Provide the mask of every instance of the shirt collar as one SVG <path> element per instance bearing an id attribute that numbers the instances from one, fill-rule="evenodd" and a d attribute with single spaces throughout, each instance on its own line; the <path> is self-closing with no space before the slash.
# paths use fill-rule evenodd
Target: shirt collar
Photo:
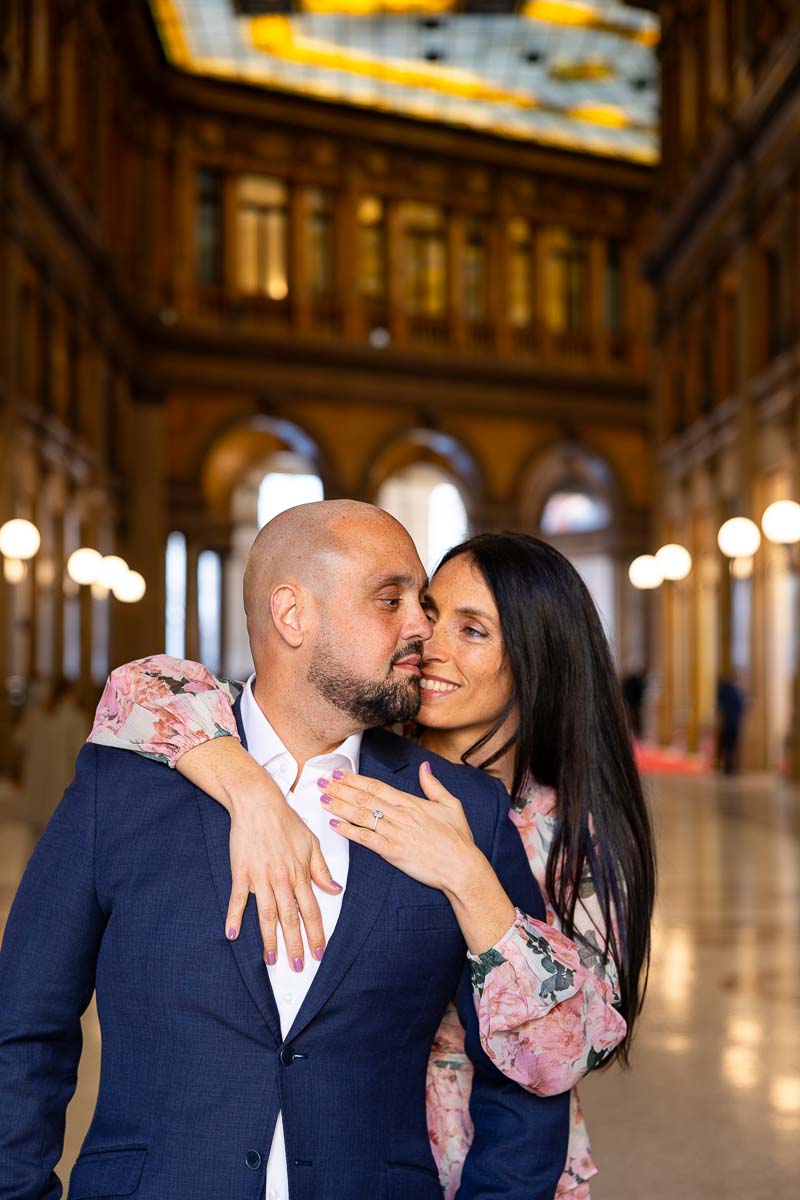
<path id="1" fill-rule="evenodd" d="M 297 771 L 297 762 L 283 743 L 266 717 L 255 698 L 253 691 L 255 675 L 251 675 L 245 686 L 242 696 L 240 713 L 249 752 L 277 781 L 286 795 L 295 778 Z M 341 765 L 355 773 L 359 772 L 360 756 L 363 731 L 359 730 L 344 740 L 341 745 L 325 754 L 314 757 L 308 762 L 332 764 L 331 760 L 342 760 Z"/>

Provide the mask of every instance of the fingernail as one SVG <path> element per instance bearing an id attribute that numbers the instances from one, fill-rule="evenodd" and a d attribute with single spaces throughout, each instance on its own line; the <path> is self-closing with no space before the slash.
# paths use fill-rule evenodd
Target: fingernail
<path id="1" fill-rule="evenodd" d="M 344 777 L 344 772 L 336 768 L 332 773 L 333 780 L 341 781 Z"/>
<path id="2" fill-rule="evenodd" d="M 266 961 L 269 966 L 273 966 L 276 964 L 277 958 L 275 951 L 270 950 L 267 954 Z"/>
<path id="3" fill-rule="evenodd" d="M 293 967 L 296 972 L 302 972 L 303 968 L 303 961 L 300 957 L 293 958 Z"/>
<path id="4" fill-rule="evenodd" d="M 236 936 L 236 929 L 232 927 L 227 930 L 227 936 L 229 940 L 235 940 Z"/>
<path id="5" fill-rule="evenodd" d="M 338 827 L 340 823 L 340 821 L 336 819 L 330 819 L 329 824 L 332 827 Z"/>
<path id="6" fill-rule="evenodd" d="M 332 797 L 328 795 L 322 795 L 321 800 L 322 803 L 328 805 L 332 803 Z"/>
<path id="7" fill-rule="evenodd" d="M 341 889 L 344 886 L 334 880 L 331 880 L 332 885 L 337 888 Z"/>
<path id="8" fill-rule="evenodd" d="M 314 957 L 319 961 L 321 961 L 323 957 L 325 952 L 323 947 L 318 947 L 314 952 Z"/>
<path id="9" fill-rule="evenodd" d="M 422 763 L 422 768 L 425 773 L 431 773 L 431 767 L 430 762 L 426 761 Z"/>
<path id="10" fill-rule="evenodd" d="M 317 786 L 321 788 L 327 788 L 329 785 L 329 781 L 324 778 L 319 778 L 317 781 Z"/>

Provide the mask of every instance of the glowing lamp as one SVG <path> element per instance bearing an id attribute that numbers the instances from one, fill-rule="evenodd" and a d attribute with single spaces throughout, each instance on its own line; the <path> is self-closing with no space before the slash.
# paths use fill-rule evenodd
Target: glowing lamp
<path id="1" fill-rule="evenodd" d="M 717 536 L 719 548 L 727 558 L 748 558 L 753 556 L 759 548 L 761 541 L 761 534 L 756 524 L 747 518 L 739 517 L 728 519 L 721 527 Z"/>
<path id="2" fill-rule="evenodd" d="M 121 557 L 114 555 L 107 555 L 102 558 L 96 581 L 109 590 L 115 590 L 116 586 L 124 581 L 129 571 L 127 562 Z"/>
<path id="3" fill-rule="evenodd" d="M 118 582 L 113 588 L 113 594 L 117 600 L 127 603 L 135 603 L 141 600 L 146 590 L 146 584 L 142 575 L 135 571 L 130 570 L 123 579 Z"/>
<path id="4" fill-rule="evenodd" d="M 6 557 L 21 560 L 26 560 L 35 556 L 39 549 L 41 542 L 41 538 L 37 527 L 30 521 L 17 518 L 5 522 L 0 529 L 0 552 Z"/>
<path id="5" fill-rule="evenodd" d="M 102 567 L 103 559 L 99 552 L 91 548 L 83 547 L 74 551 L 67 560 L 67 573 L 72 580 L 80 585 L 90 585 L 96 582 Z"/>
<path id="6" fill-rule="evenodd" d="M 765 536 L 770 542 L 787 545 L 796 544 L 800 539 L 800 504 L 791 500 L 780 500 L 769 505 L 764 511 L 761 521 L 761 527 Z"/>
<path id="7" fill-rule="evenodd" d="M 664 580 L 663 572 L 655 556 L 651 555 L 641 555 L 631 562 L 628 573 L 630 581 L 634 587 L 640 590 L 650 590 L 658 588 Z"/>
<path id="8" fill-rule="evenodd" d="M 690 553 L 682 545 L 671 543 L 663 546 L 656 553 L 655 558 L 662 572 L 664 579 L 673 581 L 682 580 L 691 572 L 692 560 Z"/>

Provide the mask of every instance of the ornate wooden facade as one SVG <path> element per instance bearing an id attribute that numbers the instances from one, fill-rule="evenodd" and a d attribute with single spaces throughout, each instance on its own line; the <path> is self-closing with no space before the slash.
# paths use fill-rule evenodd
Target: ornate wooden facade
<path id="1" fill-rule="evenodd" d="M 1 516 L 29 516 L 43 532 L 43 548 L 22 584 L 2 582 L 2 677 L 55 676 L 66 662 L 89 689 L 104 677 L 106 664 L 162 646 L 165 538 L 170 529 L 187 534 L 190 568 L 204 547 L 229 552 L 234 485 L 277 450 L 292 449 L 318 470 L 328 495 L 373 498 L 385 477 L 415 458 L 441 463 L 462 488 L 474 528 L 537 528 L 544 498 L 537 474 L 585 453 L 606 464 L 615 516 L 602 544 L 618 565 L 620 657 L 639 654 L 627 641 L 625 613 L 636 605 L 624 575 L 628 560 L 646 545 L 651 480 L 648 354 L 649 298 L 638 267 L 651 233 L 649 168 L 505 141 L 491 136 L 182 75 L 166 65 L 144 7 L 101 0 L 12 0 L 0 14 L 3 74 L 0 89 L 0 283 L 0 384 L 3 402 Z M 78 543 L 120 552 L 148 580 L 145 600 L 129 607 L 64 586 L 62 564 Z M 197 651 L 196 600 L 189 583 L 187 653 Z"/>
<path id="2" fill-rule="evenodd" d="M 752 766 L 777 766 L 784 762 L 793 728 L 792 678 L 796 678 L 797 621 L 796 568 L 782 547 L 764 543 L 752 561 L 752 578 L 735 580 L 716 545 L 716 532 L 726 518 L 742 514 L 758 523 L 765 506 L 780 498 L 800 498 L 798 417 L 800 217 L 800 9 L 789 0 L 762 5 L 751 0 L 686 0 L 662 3 L 663 160 L 658 188 L 662 222 L 647 264 L 656 292 L 654 380 L 659 468 L 657 501 L 662 541 L 682 541 L 692 552 L 696 565 L 687 580 L 662 590 L 660 730 L 663 739 L 683 738 L 695 749 L 713 726 L 717 676 L 737 669 L 750 697 L 747 754 Z"/>

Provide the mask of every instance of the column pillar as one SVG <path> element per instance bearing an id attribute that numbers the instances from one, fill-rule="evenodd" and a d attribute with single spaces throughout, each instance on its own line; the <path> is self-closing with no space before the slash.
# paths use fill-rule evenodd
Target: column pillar
<path id="1" fill-rule="evenodd" d="M 188 537 L 186 548 L 186 578 L 185 585 L 186 589 L 185 622 L 185 655 L 188 660 L 199 660 L 200 656 L 198 576 L 199 547 L 195 537 Z"/>
<path id="2" fill-rule="evenodd" d="M 129 501 L 125 513 L 127 520 L 123 545 L 120 551 L 132 569 L 140 572 L 146 580 L 146 593 L 142 600 L 132 605 L 114 601 L 114 643 L 113 661 L 117 663 L 144 656 L 163 644 L 165 620 L 165 559 L 167 512 L 166 467 L 164 448 L 163 408 L 160 396 L 140 393 L 134 397 L 133 412 L 129 427 L 131 443 L 127 457 L 127 473 L 129 481 Z"/>
<path id="3" fill-rule="evenodd" d="M 466 220 L 463 213 L 450 210 L 447 215 L 447 272 L 448 322 L 450 339 L 453 346 L 464 346 L 466 339 L 466 330 L 462 307 L 464 272 L 463 256 Z"/>
<path id="4" fill-rule="evenodd" d="M 502 212 L 490 222 L 488 234 L 488 298 L 489 318 L 493 326 L 495 350 L 501 355 L 507 355 L 513 351 L 513 338 L 509 315 L 510 285 L 510 246 L 508 230 L 508 215 Z"/>
<path id="5" fill-rule="evenodd" d="M 290 198 L 289 245 L 290 271 L 290 293 L 295 331 L 301 333 L 310 332 L 312 325 L 312 312 L 307 213 L 308 209 L 308 190 L 306 185 L 298 182 L 291 189 Z"/>
<path id="6" fill-rule="evenodd" d="M 341 308 L 343 333 L 346 338 L 355 340 L 363 335 L 362 309 L 359 291 L 359 228 L 358 223 L 359 181 L 348 173 L 337 202 L 335 259 L 336 267 L 336 295 Z"/>
<path id="7" fill-rule="evenodd" d="M 606 242 L 604 236 L 592 235 L 590 239 L 589 255 L 589 326 L 592 355 L 598 362 L 606 362 L 609 358 L 605 313 Z"/>
<path id="8" fill-rule="evenodd" d="M 387 287 L 388 313 L 389 326 L 392 342 L 402 345 L 407 342 L 407 317 L 404 286 L 403 265 L 403 235 L 400 202 L 394 199 L 386 202 Z"/>
<path id="9" fill-rule="evenodd" d="M 533 297 L 534 325 L 536 333 L 536 343 L 543 358 L 551 358 L 553 350 L 553 338 L 547 317 L 547 302 L 548 274 L 547 270 L 548 240 L 547 230 L 541 227 L 534 227 L 533 232 L 534 274 Z"/>

